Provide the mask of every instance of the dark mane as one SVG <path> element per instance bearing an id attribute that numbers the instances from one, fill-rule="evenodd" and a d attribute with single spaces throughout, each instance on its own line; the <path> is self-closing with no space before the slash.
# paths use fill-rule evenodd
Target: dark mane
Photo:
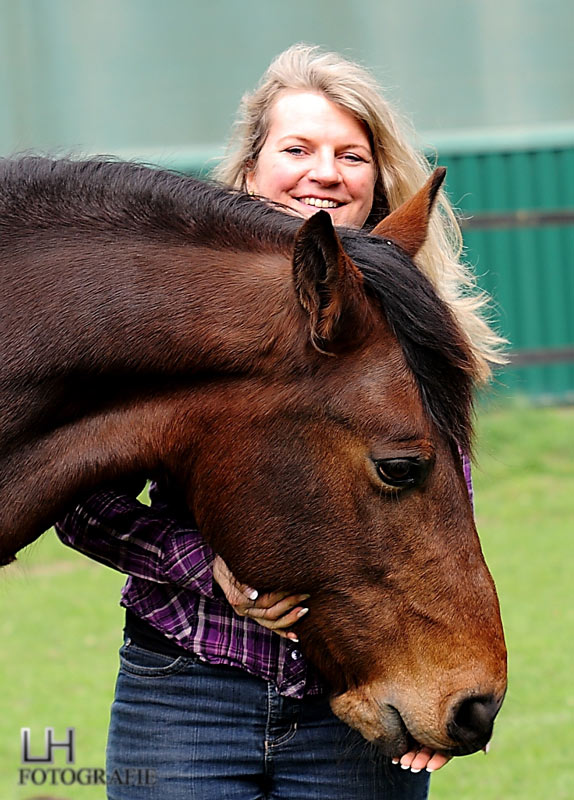
<path id="1" fill-rule="evenodd" d="M 409 366 L 416 378 L 425 408 L 437 426 L 453 445 L 470 455 L 472 450 L 472 418 L 475 363 L 467 341 L 448 306 L 437 295 L 431 283 L 402 250 L 383 239 L 359 232 L 346 232 L 341 236 L 345 249 L 362 272 L 367 291 L 379 301 L 385 316 L 400 343 Z"/>
<path id="2" fill-rule="evenodd" d="M 282 251 L 290 254 L 301 221 L 243 193 L 229 191 L 216 184 L 137 164 L 100 159 L 84 161 L 54 160 L 30 156 L 25 158 L 0 160 L 0 226 L 6 246 L 13 237 L 43 230 L 56 233 L 60 229 L 142 237 L 185 244 L 201 244 L 218 249 Z M 409 365 L 416 378 L 426 409 L 443 434 L 468 453 L 471 447 L 472 396 L 474 364 L 467 342 L 448 307 L 437 296 L 428 280 L 400 249 L 362 231 L 340 230 L 345 249 L 363 273 L 367 290 L 379 303 L 402 347 Z"/>
<path id="3" fill-rule="evenodd" d="M 103 158 L 81 161 L 26 156 L 18 159 L 0 159 L 0 228 L 16 231 L 68 228 L 96 233 L 124 234 L 165 241 L 209 246 L 218 249 L 250 250 L 255 247 L 275 250 L 289 247 L 300 223 L 299 219 L 283 214 L 245 193 L 231 191 L 213 182 L 200 181 L 188 176 L 135 163 L 118 161 Z"/>

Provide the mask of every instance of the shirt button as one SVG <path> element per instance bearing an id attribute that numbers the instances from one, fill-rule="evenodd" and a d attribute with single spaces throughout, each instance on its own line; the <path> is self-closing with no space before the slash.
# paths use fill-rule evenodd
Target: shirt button
<path id="1" fill-rule="evenodd" d="M 291 651 L 291 658 L 294 660 L 298 660 L 301 656 L 301 652 L 296 649 L 295 649 Z"/>

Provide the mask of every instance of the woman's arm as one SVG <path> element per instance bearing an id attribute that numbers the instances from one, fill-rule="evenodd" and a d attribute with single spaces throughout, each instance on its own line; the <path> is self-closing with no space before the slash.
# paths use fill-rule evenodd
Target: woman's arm
<path id="1" fill-rule="evenodd" d="M 296 639 L 296 635 L 288 630 L 306 611 L 299 604 L 309 596 L 281 593 L 259 594 L 236 580 L 223 561 L 204 541 L 177 494 L 168 487 L 161 492 L 155 487 L 150 488 L 151 508 L 139 502 L 135 497 L 144 487 L 144 480 L 97 492 L 86 498 L 55 525 L 61 542 L 105 565 L 132 576 L 160 583 L 170 583 L 190 589 L 211 598 L 224 596 L 240 616 L 248 616 L 263 626 L 287 638 Z"/>
<path id="2" fill-rule="evenodd" d="M 62 542 L 99 562 L 129 575 L 160 583 L 172 583 L 214 598 L 213 563 L 215 555 L 191 520 L 177 520 L 167 513 L 164 506 L 156 510 L 140 503 L 135 497 L 143 487 L 143 481 L 138 484 L 127 484 L 118 489 L 101 490 L 87 497 L 54 526 Z"/>

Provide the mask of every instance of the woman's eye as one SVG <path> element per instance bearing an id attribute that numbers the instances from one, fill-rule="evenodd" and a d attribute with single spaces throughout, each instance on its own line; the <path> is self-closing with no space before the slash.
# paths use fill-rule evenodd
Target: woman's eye
<path id="1" fill-rule="evenodd" d="M 375 464 L 380 479 L 387 485 L 396 488 L 405 488 L 418 486 L 422 484 L 428 473 L 430 465 L 428 461 L 415 458 L 376 459 Z"/>
<path id="2" fill-rule="evenodd" d="M 357 155 L 353 153 L 345 153 L 344 152 L 343 157 L 346 161 L 350 161 L 352 163 L 360 163 L 366 161 L 362 157 Z"/>
<path id="3" fill-rule="evenodd" d="M 286 148 L 284 152 L 286 152 L 292 155 L 304 155 L 305 150 L 301 147 L 294 147 L 296 146 L 292 147 Z"/>

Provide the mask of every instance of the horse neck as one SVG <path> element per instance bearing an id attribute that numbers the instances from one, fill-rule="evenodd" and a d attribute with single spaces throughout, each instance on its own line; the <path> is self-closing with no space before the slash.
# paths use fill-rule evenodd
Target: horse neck
<path id="1" fill-rule="evenodd" d="M 36 266 L 34 281 L 26 280 L 25 269 L 31 262 L 30 255 L 11 265 L 5 288 L 6 309 L 1 326 L 7 358 L 0 367 L 0 522 L 0 564 L 40 533 L 80 491 L 134 471 L 149 471 L 165 462 L 167 433 L 180 390 L 191 392 L 185 406 L 191 419 L 200 397 L 199 385 L 220 375 L 253 373 L 272 368 L 274 363 L 289 363 L 289 356 L 303 350 L 293 343 L 305 336 L 304 312 L 296 305 L 288 258 L 279 254 L 232 253 L 203 248 L 123 243 L 120 238 L 103 246 L 86 238 L 52 248 L 32 247 L 37 265 L 42 252 L 41 270 Z M 33 485 L 46 487 L 30 505 L 29 493 Z"/>
<path id="2" fill-rule="evenodd" d="M 4 448 L 15 445 L 32 430 L 46 429 L 103 408 L 116 407 L 134 396 L 160 395 L 178 386 L 191 386 L 224 375 L 259 373 L 279 364 L 288 365 L 304 351 L 294 343 L 305 336 L 304 313 L 295 301 L 288 258 L 278 253 L 260 255 L 122 239 L 121 234 L 102 243 L 90 235 L 74 238 L 61 236 L 47 247 L 40 232 L 28 250 L 14 248 L 11 267 L 6 277 L 1 329 L 2 349 L 8 356 L 0 367 L 0 443 Z"/>

